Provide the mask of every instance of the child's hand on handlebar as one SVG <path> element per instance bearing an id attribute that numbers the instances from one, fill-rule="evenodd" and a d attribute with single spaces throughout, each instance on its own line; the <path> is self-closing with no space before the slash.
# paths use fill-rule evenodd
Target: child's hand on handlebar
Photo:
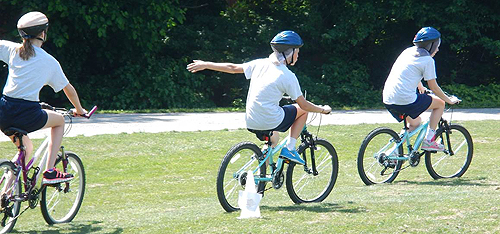
<path id="1" fill-rule="evenodd" d="M 75 108 L 72 108 L 70 111 L 71 114 L 75 117 L 83 117 L 88 113 L 87 110 L 83 109 L 83 108 L 79 110 Z"/>
<path id="2" fill-rule="evenodd" d="M 456 104 L 460 102 L 462 102 L 460 101 L 462 100 L 457 97 L 453 95 L 448 97 L 450 99 L 451 103 L 448 104 Z"/>
<path id="3" fill-rule="evenodd" d="M 328 105 L 324 105 L 323 107 L 322 105 L 322 109 L 321 113 L 324 114 L 330 114 L 332 110 L 330 106 Z"/>

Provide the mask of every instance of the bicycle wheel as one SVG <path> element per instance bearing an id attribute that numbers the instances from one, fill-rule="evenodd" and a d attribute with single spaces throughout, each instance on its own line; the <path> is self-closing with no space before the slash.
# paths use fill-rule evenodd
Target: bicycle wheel
<path id="1" fill-rule="evenodd" d="M 358 172 L 363 182 L 368 185 L 392 182 L 397 176 L 402 165 L 402 161 L 396 160 L 388 160 L 384 157 L 388 151 L 392 151 L 401 140 L 399 136 L 396 132 L 388 128 L 382 127 L 376 129 L 369 133 L 363 141 L 360 147 L 357 160 Z M 398 154 L 403 156 L 403 144 L 398 149 Z"/>
<path id="2" fill-rule="evenodd" d="M 10 161 L 2 160 L 0 163 L 0 210 L 0 229 L 0 233 L 7 233 L 12 231 L 14 227 L 21 208 L 21 200 L 19 199 L 20 195 L 22 189 L 20 181 L 16 181 L 15 165 Z"/>
<path id="3" fill-rule="evenodd" d="M 338 161 L 337 154 L 333 146 L 327 141 L 323 139 L 317 139 L 315 142 L 316 146 L 306 146 L 303 144 L 299 145 L 298 153 L 304 157 L 307 161 L 307 167 L 293 163 L 290 163 L 287 170 L 286 185 L 287 191 L 292 201 L 297 204 L 303 203 L 320 202 L 327 198 L 334 186 L 338 175 Z M 318 174 L 314 175 L 312 168 L 311 154 L 314 154 L 316 169 Z"/>
<path id="4" fill-rule="evenodd" d="M 259 162 L 258 158 L 262 157 L 262 153 L 258 146 L 251 142 L 242 142 L 232 147 L 228 152 L 227 152 L 220 165 L 217 178 L 217 195 L 220 203 L 226 212 L 232 212 L 240 209 L 238 203 L 239 190 L 244 190 L 246 184 L 247 172 L 250 170 L 254 170 L 258 168 Z M 265 177 L 266 173 L 266 164 L 264 163 L 254 175 L 255 178 Z M 259 182 L 258 186 L 256 186 L 257 191 L 262 193 L 265 186 L 265 182 Z"/>
<path id="5" fill-rule="evenodd" d="M 433 153 L 429 152 L 425 154 L 426 167 L 430 175 L 435 179 L 459 177 L 463 175 L 467 170 L 471 162 L 473 154 L 473 142 L 470 134 L 465 128 L 459 125 L 450 125 L 450 130 L 448 135 L 443 129 L 438 129 L 436 133 L 436 138 L 438 142 L 444 144 L 446 151 Z M 452 156 L 448 151 L 451 147 L 453 154 Z"/>
<path id="6" fill-rule="evenodd" d="M 63 160 L 59 154 L 56 162 L 55 167 L 62 171 L 73 174 L 74 178 L 71 181 L 47 186 L 42 190 L 41 204 L 41 211 L 45 221 L 49 224 L 63 223 L 72 221 L 80 209 L 84 197 L 85 187 L 85 173 L 82 161 L 80 159 L 77 155 L 71 152 L 66 152 L 67 160 Z"/>

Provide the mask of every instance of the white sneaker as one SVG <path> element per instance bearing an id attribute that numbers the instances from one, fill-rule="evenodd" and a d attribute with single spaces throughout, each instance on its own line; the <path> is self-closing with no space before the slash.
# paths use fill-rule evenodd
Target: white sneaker
<path id="1" fill-rule="evenodd" d="M 422 144 L 421 149 L 427 151 L 444 151 L 445 149 L 444 145 L 436 142 L 437 141 L 429 141 L 425 139 Z"/>

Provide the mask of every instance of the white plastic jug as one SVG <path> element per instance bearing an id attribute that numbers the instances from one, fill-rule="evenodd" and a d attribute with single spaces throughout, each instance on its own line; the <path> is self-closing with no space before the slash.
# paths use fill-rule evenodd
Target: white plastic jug
<path id="1" fill-rule="evenodd" d="M 255 183 L 253 173 L 250 169 L 247 173 L 247 179 L 245 189 L 245 191 L 239 191 L 238 204 L 241 210 L 241 215 L 240 213 L 239 219 L 254 218 L 261 218 L 259 204 L 262 198 L 262 194 L 258 194 L 255 188 Z"/>

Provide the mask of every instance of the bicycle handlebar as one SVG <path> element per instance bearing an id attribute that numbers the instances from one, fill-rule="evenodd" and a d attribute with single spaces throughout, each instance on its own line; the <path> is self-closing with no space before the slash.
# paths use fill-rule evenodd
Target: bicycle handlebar
<path id="1" fill-rule="evenodd" d="M 443 91 L 445 95 L 449 97 L 450 100 L 456 104 L 460 103 L 462 100 L 456 96 L 455 95 L 451 95 Z M 437 96 L 432 91 L 427 89 L 424 93 L 431 95 Z"/>
<path id="2" fill-rule="evenodd" d="M 46 109 L 55 111 L 60 113 L 64 115 L 73 116 L 75 116 L 73 109 L 68 110 L 65 108 L 56 108 L 46 103 L 41 102 L 40 104 L 42 109 Z M 82 117 L 89 119 L 93 114 L 94 114 L 97 109 L 97 106 L 94 106 L 90 111 L 85 114 L 81 115 L 76 115 Z"/>

